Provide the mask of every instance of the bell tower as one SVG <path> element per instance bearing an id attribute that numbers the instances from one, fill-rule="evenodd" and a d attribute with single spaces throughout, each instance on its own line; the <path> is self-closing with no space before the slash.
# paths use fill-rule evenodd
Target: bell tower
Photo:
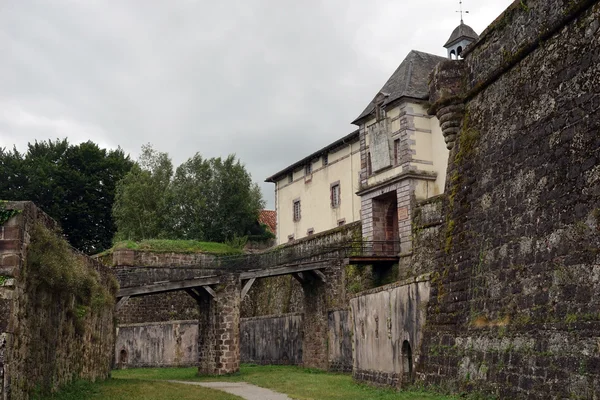
<path id="1" fill-rule="evenodd" d="M 448 52 L 448 58 L 454 60 L 462 59 L 462 53 L 465 48 L 472 43 L 478 40 L 478 34 L 469 26 L 463 23 L 463 13 L 469 13 L 469 11 L 463 11 L 462 6 L 462 0 L 459 1 L 460 7 L 460 11 L 456 11 L 461 14 L 460 25 L 456 28 L 455 28 L 450 37 L 444 46 Z"/>

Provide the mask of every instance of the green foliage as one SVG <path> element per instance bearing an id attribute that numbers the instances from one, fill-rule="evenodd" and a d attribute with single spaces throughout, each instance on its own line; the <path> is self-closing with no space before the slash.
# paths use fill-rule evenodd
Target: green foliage
<path id="1" fill-rule="evenodd" d="M 253 242 L 262 242 L 270 240 L 275 239 L 275 234 L 268 229 L 267 225 L 260 223 L 256 223 L 255 227 L 251 228 L 248 236 L 247 234 L 248 241 Z"/>
<path id="2" fill-rule="evenodd" d="M 265 205 L 258 185 L 253 183 L 250 175 L 242 164 L 232 154 L 224 160 L 220 158 L 203 159 L 200 154 L 196 154 L 178 168 L 173 181 L 172 190 L 172 198 L 171 217 L 174 223 L 173 237 L 184 239 L 197 239 L 220 242 L 237 237 L 246 236 L 256 223 L 260 211 Z"/>
<path id="3" fill-rule="evenodd" d="M 167 237 L 167 232 L 169 208 L 170 186 L 173 173 L 173 165 L 167 153 L 156 152 L 149 144 L 142 146 L 142 153 L 138 161 L 117 185 L 113 210 L 113 216 L 117 227 L 116 240 L 140 240 Z"/>
<path id="4" fill-rule="evenodd" d="M 248 236 L 244 236 L 240 237 L 236 235 L 235 235 L 230 239 L 225 240 L 225 244 L 230 247 L 236 249 L 243 250 L 246 245 L 248 241 Z"/>
<path id="5" fill-rule="evenodd" d="M 9 278 L 10 280 L 10 278 L 6 276 L 0 275 L 0 286 L 4 285 L 7 281 Z"/>
<path id="6" fill-rule="evenodd" d="M 114 293 L 109 292 L 102 284 L 98 272 L 87 266 L 81 258 L 73 252 L 66 241 L 42 225 L 37 223 L 32 230 L 31 241 L 27 250 L 27 278 L 33 286 L 41 285 L 58 294 L 75 295 L 75 304 L 71 314 L 80 319 L 84 317 L 83 312 L 92 306 L 97 308 L 114 304 Z"/>
<path id="7" fill-rule="evenodd" d="M 164 252 L 189 253 L 231 254 L 241 254 L 241 250 L 223 243 L 205 242 L 190 240 L 177 240 L 155 239 L 150 239 L 137 242 L 133 241 L 122 241 L 116 243 L 113 249 L 128 249 L 141 251 Z"/>
<path id="8" fill-rule="evenodd" d="M 13 217 L 17 215 L 22 212 L 19 210 L 15 210 L 7 209 L 6 206 L 7 201 L 0 201 L 0 226 L 4 224 Z"/>
<path id="9" fill-rule="evenodd" d="M 116 240 L 137 240 L 165 238 L 219 242 L 247 236 L 256 226 L 260 209 L 264 207 L 264 202 L 258 185 L 252 182 L 251 177 L 242 164 L 232 154 L 224 160 L 220 158 L 203 159 L 201 155 L 197 154 L 178 167 L 174 175 L 171 161 L 167 154 L 154 151 L 150 145 L 142 147 L 142 154 L 139 161 L 118 185 L 116 199 L 113 209 L 113 213 L 118 229 Z"/>
<path id="10" fill-rule="evenodd" d="M 132 163 L 121 149 L 106 151 L 90 141 L 76 145 L 70 145 L 67 140 L 30 143 L 26 152 L 22 154 L 15 149 L 8 151 L 0 147 L 0 198 L 7 200 L 30 200 L 60 223 L 70 243 L 75 247 L 89 254 L 96 253 L 110 247 L 115 230 L 111 211 L 116 184 L 131 167 Z M 0 213 L 0 222 L 4 218 Z"/>

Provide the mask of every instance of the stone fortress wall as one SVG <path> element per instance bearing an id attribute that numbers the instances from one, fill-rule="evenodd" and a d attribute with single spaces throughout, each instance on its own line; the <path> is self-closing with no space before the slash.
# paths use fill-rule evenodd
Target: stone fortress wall
<path id="1" fill-rule="evenodd" d="M 92 380 L 105 379 L 110 375 L 115 336 L 114 313 L 114 298 L 118 285 L 112 272 L 102 264 L 71 249 L 66 242 L 56 231 L 57 224 L 30 202 L 2 202 L 2 211 L 13 210 L 17 213 L 0 227 L 0 398 L 5 400 L 28 399 L 35 392 L 45 393 L 78 379 Z M 93 299 L 81 299 L 86 294 L 71 286 L 61 286 L 68 278 L 73 262 L 79 263 L 81 270 L 80 278 L 94 277 L 96 285 Z M 42 264 L 35 266 L 30 250 L 34 243 L 42 243 Z M 51 261 L 54 269 L 38 270 L 47 266 Z M 87 282 L 75 281 L 73 285 L 83 285 Z"/>
<path id="2" fill-rule="evenodd" d="M 464 61 L 440 64 L 432 76 L 430 101 L 439 118 L 462 127 L 450 156 L 444 214 L 444 247 L 440 254 L 432 282 L 424 344 L 417 374 L 422 383 L 441 385 L 454 390 L 477 390 L 504 398 L 525 399 L 575 398 L 599 399 L 600 384 L 600 2 L 594 1 L 529 0 L 517 1 L 484 32 L 478 42 L 467 49 Z"/>

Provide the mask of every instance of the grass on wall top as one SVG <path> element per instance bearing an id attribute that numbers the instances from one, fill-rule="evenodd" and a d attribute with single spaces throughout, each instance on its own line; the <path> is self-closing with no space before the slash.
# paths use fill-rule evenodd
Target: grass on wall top
<path id="1" fill-rule="evenodd" d="M 232 247 L 225 243 L 205 242 L 190 240 L 178 240 L 156 239 L 146 240 L 137 242 L 133 241 L 125 241 L 117 242 L 111 250 L 124 249 L 128 249 L 140 251 L 186 253 L 199 253 L 218 254 L 222 255 L 227 254 L 243 254 L 242 250 Z"/>

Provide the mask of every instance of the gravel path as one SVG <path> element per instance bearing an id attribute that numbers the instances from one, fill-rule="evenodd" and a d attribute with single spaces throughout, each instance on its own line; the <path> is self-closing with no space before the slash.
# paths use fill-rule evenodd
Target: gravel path
<path id="1" fill-rule="evenodd" d="M 243 382 L 194 382 L 170 380 L 167 382 L 201 386 L 219 390 L 242 397 L 247 400 L 292 400 L 291 398 L 284 394 Z"/>

